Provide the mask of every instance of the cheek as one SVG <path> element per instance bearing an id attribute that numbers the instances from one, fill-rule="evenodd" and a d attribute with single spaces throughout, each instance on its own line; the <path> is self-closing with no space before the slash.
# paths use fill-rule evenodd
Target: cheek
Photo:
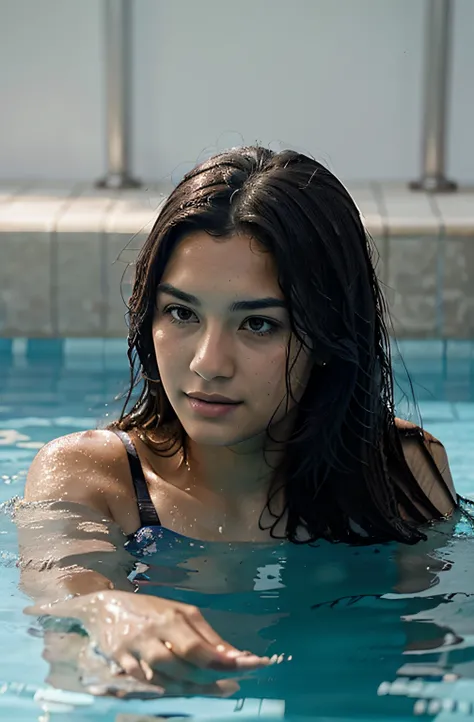
<path id="1" fill-rule="evenodd" d="M 153 330 L 153 340 L 155 352 L 158 364 L 163 363 L 174 363 L 182 358 L 181 344 L 180 344 L 176 334 L 173 334 L 173 329 L 157 327 Z"/>
<path id="2" fill-rule="evenodd" d="M 286 386 L 286 347 L 266 350 L 256 362 L 256 359 L 248 360 L 248 372 L 246 375 L 249 380 L 249 385 L 255 390 L 253 398 L 256 403 L 259 399 L 262 405 L 269 401 L 280 400 L 285 392 Z"/>
<path id="3" fill-rule="evenodd" d="M 156 350 L 163 345 L 166 341 L 166 334 L 160 326 L 156 325 L 153 328 L 153 341 Z"/>
<path id="4" fill-rule="evenodd" d="M 184 355 L 177 340 L 172 338 L 173 334 L 168 333 L 167 330 L 163 330 L 158 327 L 153 334 L 153 342 L 158 371 L 166 393 L 169 395 L 171 390 L 170 386 L 184 360 Z"/>

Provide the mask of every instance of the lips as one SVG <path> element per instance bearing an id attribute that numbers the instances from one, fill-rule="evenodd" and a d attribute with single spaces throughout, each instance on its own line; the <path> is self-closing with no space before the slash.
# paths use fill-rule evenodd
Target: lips
<path id="1" fill-rule="evenodd" d="M 192 412 L 202 418 L 211 419 L 222 419 L 233 414 L 234 410 L 242 403 L 217 394 L 210 395 L 199 393 L 186 394 Z"/>
<path id="2" fill-rule="evenodd" d="M 191 399 L 195 399 L 195 400 L 211 404 L 233 405 L 237 405 L 242 402 L 240 402 L 218 394 L 212 394 L 210 395 L 197 392 L 193 392 L 185 394 Z"/>

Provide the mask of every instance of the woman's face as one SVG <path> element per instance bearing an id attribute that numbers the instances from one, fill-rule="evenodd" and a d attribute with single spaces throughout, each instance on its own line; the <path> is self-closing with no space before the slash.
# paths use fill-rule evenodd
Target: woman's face
<path id="1" fill-rule="evenodd" d="M 291 334 L 289 317 L 283 296 L 278 284 L 276 267 L 272 256 L 248 236 L 236 235 L 225 238 L 215 238 L 204 232 L 197 232 L 183 238 L 174 250 L 158 288 L 157 307 L 153 327 L 154 346 L 159 373 L 164 390 L 187 435 L 196 443 L 208 445 L 232 446 L 261 435 L 272 421 L 272 426 L 281 423 L 303 394 L 310 372 L 310 363 L 308 354 Z M 286 367 L 289 344 L 290 348 L 290 368 L 297 356 L 290 375 L 292 396 L 287 399 Z"/>

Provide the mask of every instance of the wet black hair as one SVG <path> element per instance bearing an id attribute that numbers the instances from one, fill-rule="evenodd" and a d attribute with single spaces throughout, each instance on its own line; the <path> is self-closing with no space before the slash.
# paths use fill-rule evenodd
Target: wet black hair
<path id="1" fill-rule="evenodd" d="M 259 146 L 235 148 L 212 157 L 188 173 L 167 199 L 138 257 L 134 285 L 129 304 L 129 352 L 131 382 L 125 405 L 116 425 L 125 430 L 138 429 L 158 454 L 186 446 L 186 436 L 160 384 L 152 340 L 152 324 L 156 307 L 157 287 L 177 242 L 194 231 L 203 231 L 221 238 L 237 232 L 252 237 L 275 257 L 278 281 L 287 303 L 294 336 L 314 357 L 313 371 L 299 405 L 291 438 L 286 443 L 283 465 L 285 508 L 279 515 L 272 511 L 272 490 L 266 508 L 272 515 L 271 534 L 284 513 L 288 540 L 298 542 L 298 528 L 305 528 L 309 542 L 322 538 L 334 541 L 399 541 L 412 544 L 426 537 L 419 525 L 423 520 L 412 500 L 420 501 L 434 519 L 442 516 L 421 490 L 405 460 L 395 420 L 393 381 L 387 310 L 376 274 L 374 247 L 355 204 L 345 187 L 328 169 L 310 157 L 290 150 L 276 153 Z M 400 517 L 400 505 L 409 511 L 412 522 Z M 131 396 L 138 383 L 143 385 L 137 399 Z M 355 528 L 358 524 L 369 536 L 362 538 Z M 161 442 L 155 442 L 157 428 L 161 430 Z M 402 475 L 403 487 L 395 481 Z M 287 388 L 290 369 L 287 362 Z"/>

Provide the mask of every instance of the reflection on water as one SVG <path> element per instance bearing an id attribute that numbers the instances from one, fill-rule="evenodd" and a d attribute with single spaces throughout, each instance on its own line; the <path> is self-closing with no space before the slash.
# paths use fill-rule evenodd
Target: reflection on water
<path id="1" fill-rule="evenodd" d="M 282 543 L 255 545 L 198 542 L 165 534 L 157 543 L 156 551 L 144 559 L 131 576 L 144 592 L 198 605 L 212 625 L 230 642 L 261 654 L 284 655 L 283 662 L 243 679 L 237 699 L 283 700 L 287 715 L 319 717 L 410 716 L 416 703 L 418 712 L 445 705 L 474 703 L 474 560 L 471 524 L 461 519 L 433 526 L 427 542 L 411 547 L 392 544 L 358 548 L 322 543 L 313 548 Z M 76 565 L 96 566 L 97 551 L 88 547 L 88 534 L 97 537 L 97 524 L 103 524 L 100 539 L 111 568 L 117 563 L 128 574 L 135 560 L 122 549 L 124 539 L 119 530 L 92 517 L 80 506 L 53 505 L 23 505 L 16 519 L 23 535 L 32 534 L 38 548 L 46 548 L 52 535 L 67 529 L 67 536 L 76 540 L 65 553 L 60 543 L 49 544 L 49 563 L 69 572 Z M 75 647 L 84 641 L 78 633 L 50 635 L 31 618 L 17 616 L 12 632 L 16 645 L 24 645 L 25 634 L 46 647 L 47 677 L 50 685 L 80 693 L 80 682 L 74 668 Z M 4 565 L 11 570 L 15 542 L 13 526 L 5 514 L 0 531 L 8 543 Z M 17 679 L 41 686 L 44 679 L 25 680 L 23 668 L 17 667 Z M 94 702 L 86 719 L 93 720 L 101 702 Z M 146 703 L 159 710 L 160 700 Z M 24 564 L 29 569 L 35 564 L 25 557 Z"/>
<path id="2" fill-rule="evenodd" d="M 74 655 L 82 642 L 77 630 L 66 635 L 46 632 L 36 619 L 22 613 L 29 600 L 19 588 L 17 529 L 9 517 L 8 506 L 0 516 L 0 648 L 4 650 L 0 670 L 0 718 L 29 722 L 50 717 L 51 722 L 141 722 L 156 715 L 188 714 L 210 719 L 295 716 L 347 719 L 409 718 L 415 714 L 457 713 L 455 719 L 474 718 L 474 606 L 474 558 L 470 526 L 460 522 L 454 535 L 450 525 L 433 527 L 428 542 L 410 548 L 390 545 L 359 549 L 321 544 L 314 549 L 277 544 L 249 548 L 245 545 L 206 544 L 164 537 L 134 579 L 144 592 L 198 604 L 218 631 L 231 642 L 260 653 L 285 654 L 284 661 L 243 681 L 235 700 L 189 699 L 123 702 L 83 695 Z M 121 406 L 112 399 L 127 387 L 125 343 L 119 353 L 109 353 L 104 341 L 103 356 L 33 352 L 0 359 L 0 502 L 22 492 L 26 472 L 38 447 L 55 437 L 106 422 Z M 474 427 L 474 345 L 457 346 L 456 353 L 427 355 L 424 347 L 409 354 L 403 349 L 427 428 L 446 443 L 456 484 L 462 493 L 474 493 L 472 434 Z M 52 560 L 59 574 L 71 572 L 85 553 L 87 564 L 106 564 L 128 575 L 137 561 L 123 549 L 123 538 L 117 529 L 102 525 L 100 550 L 87 548 L 89 524 L 103 524 L 79 510 L 58 505 L 44 509 L 25 508 L 23 517 L 16 518 L 24 533 L 35 533 L 38 556 Z M 411 390 L 401 365 L 396 363 L 399 399 Z M 75 539 L 67 551 L 51 541 L 52 529 Z M 400 413 L 410 415 L 414 407 L 401 402 Z M 41 574 L 30 559 L 29 572 Z M 98 660 L 90 658 L 90 673 Z"/>

